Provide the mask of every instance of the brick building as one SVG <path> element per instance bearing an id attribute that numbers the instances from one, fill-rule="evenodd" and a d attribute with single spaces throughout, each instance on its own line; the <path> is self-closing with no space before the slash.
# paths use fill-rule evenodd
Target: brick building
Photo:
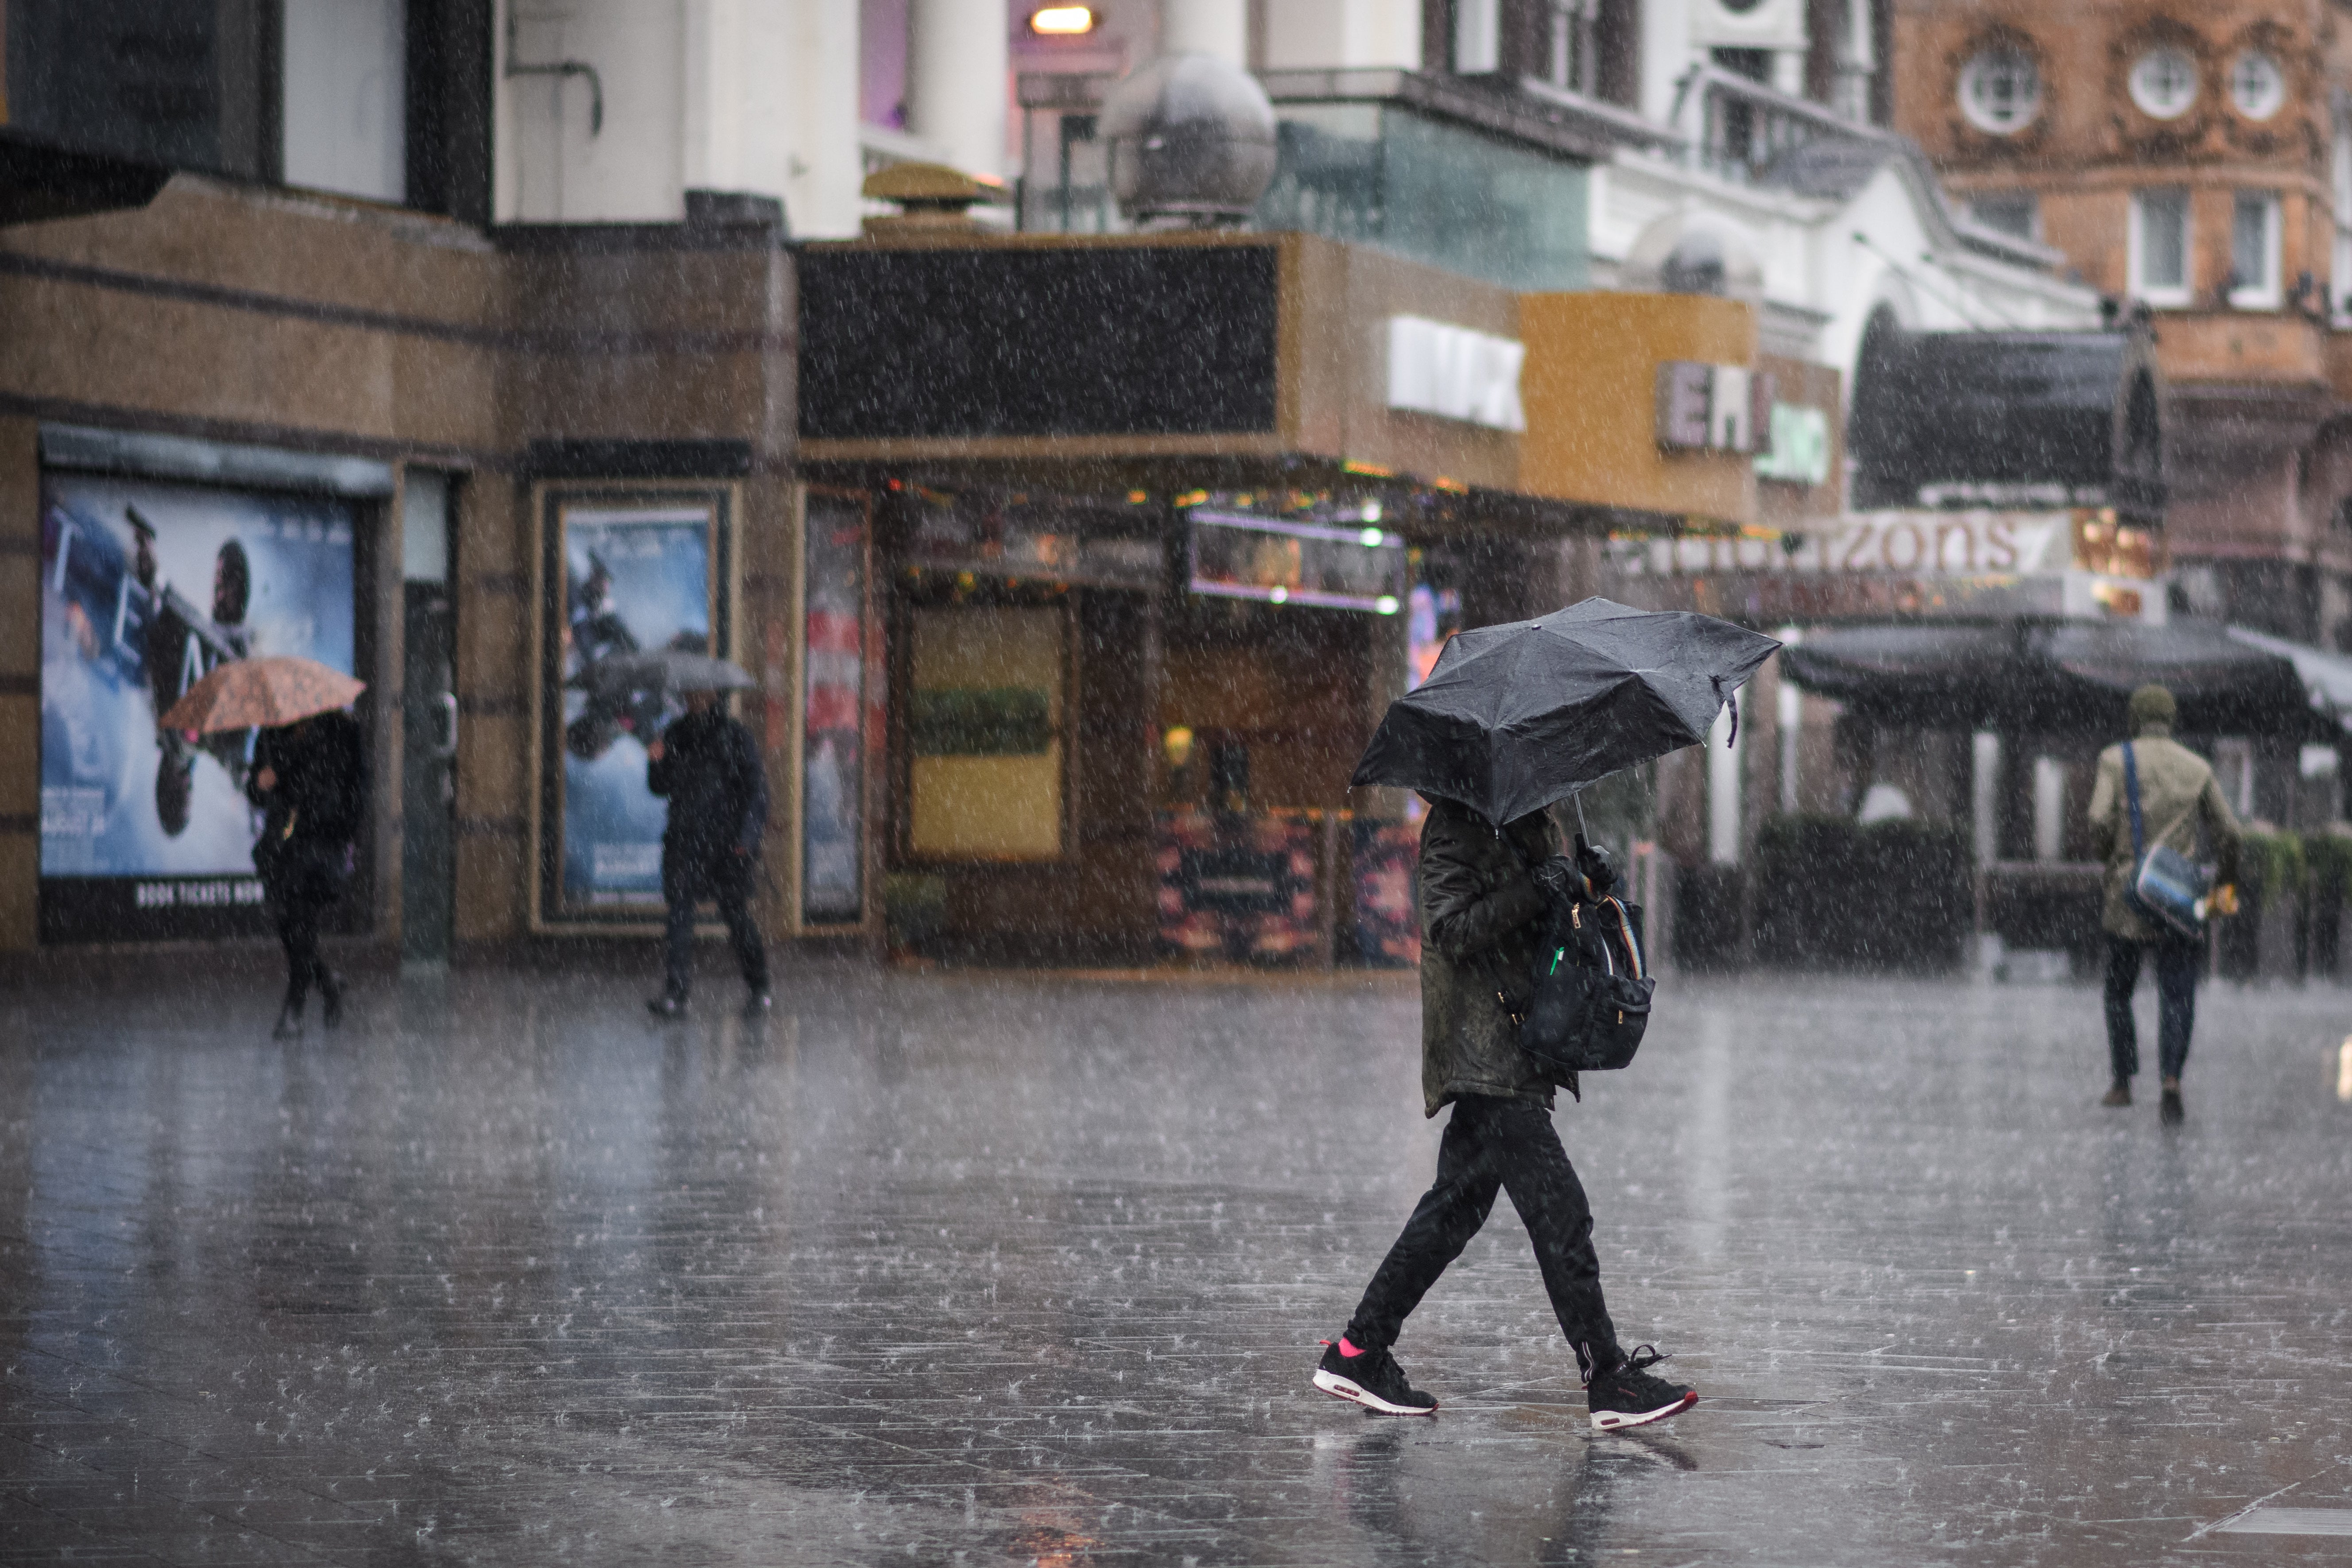
<path id="1" fill-rule="evenodd" d="M 1894 126 L 1916 140 L 1979 222 L 2052 245 L 2118 310 L 2149 308 L 2169 398 L 2169 537 L 2176 608 L 2343 650 L 2352 647 L 2352 251 L 2343 222 L 2352 208 L 2352 123 L 2341 103 L 2352 79 L 2352 44 L 2323 0 L 2201 0 L 2198 5 L 2082 0 L 2058 6 L 2002 0 L 1895 0 L 1890 96 Z"/>

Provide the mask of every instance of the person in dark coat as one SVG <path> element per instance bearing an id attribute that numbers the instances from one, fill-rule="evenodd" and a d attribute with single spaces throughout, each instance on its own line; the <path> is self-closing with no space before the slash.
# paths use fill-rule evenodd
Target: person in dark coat
<path id="1" fill-rule="evenodd" d="M 756 742 L 746 726 L 722 710 L 717 692 L 687 693 L 688 711 L 648 745 L 648 789 L 669 802 L 663 844 L 662 883 L 667 910 L 667 973 L 664 992 L 647 1003 L 656 1015 L 674 1017 L 686 1010 L 690 987 L 696 906 L 704 899 L 715 899 L 750 994 L 748 1009 L 763 1013 L 772 1005 L 764 943 L 749 907 L 770 803 L 764 770 Z"/>
<path id="2" fill-rule="evenodd" d="M 314 983 L 322 995 L 322 1022 L 331 1028 L 341 1023 L 342 984 L 320 955 L 318 942 L 320 921 L 343 894 L 364 813 L 365 776 L 361 729 L 351 713 L 338 710 L 258 731 L 247 785 L 247 797 L 266 814 L 253 858 L 289 963 L 289 984 L 275 1033 L 280 1039 L 299 1036 L 309 992 Z"/>
<path id="3" fill-rule="evenodd" d="M 2100 752 L 2088 814 L 2093 853 L 2105 866 L 2102 922 L 2108 944 L 2104 997 L 2113 1083 L 2102 1103 L 2114 1108 L 2131 1105 L 2131 1081 L 2140 1067 L 2132 999 L 2146 952 L 2153 952 L 2158 997 L 2159 1118 L 2169 1124 L 2184 1120 L 2181 1080 L 2193 1031 L 2197 978 L 2205 955 L 2205 942 L 2160 928 L 2134 907 L 2126 893 L 2137 867 L 2122 742 Z M 2206 760 L 2169 738 L 2178 706 L 2168 689 L 2152 684 L 2137 689 L 2127 702 L 2134 766 L 2139 788 L 2143 848 L 2151 851 L 2161 843 L 2188 857 L 2196 856 L 2200 826 L 2217 864 L 2212 906 L 2222 914 L 2234 910 L 2242 832 Z"/>
<path id="4" fill-rule="evenodd" d="M 1605 1430 L 1666 1418 L 1696 1403 L 1696 1393 L 1650 1373 L 1660 1354 L 1646 1345 L 1630 1357 L 1620 1345 L 1603 1299 L 1588 1201 L 1552 1123 L 1555 1080 L 1519 1046 L 1515 1015 L 1530 1000 L 1535 937 L 1550 901 L 1602 897 L 1614 880 L 1603 857 L 1557 855 L 1547 817 L 1533 813 L 1499 829 L 1465 805 L 1438 800 L 1424 823 L 1417 879 L 1422 926 L 1423 1085 L 1426 1115 L 1454 1106 L 1440 1148 L 1436 1178 L 1379 1268 L 1343 1334 L 1329 1345 L 1313 1380 L 1318 1388 L 1385 1415 L 1433 1414 L 1436 1399 L 1412 1387 L 1390 1351 L 1406 1318 L 1486 1222 L 1498 1191 L 1507 1191 L 1528 1231 L 1554 1313 L 1576 1357 L 1595 1426 Z"/>

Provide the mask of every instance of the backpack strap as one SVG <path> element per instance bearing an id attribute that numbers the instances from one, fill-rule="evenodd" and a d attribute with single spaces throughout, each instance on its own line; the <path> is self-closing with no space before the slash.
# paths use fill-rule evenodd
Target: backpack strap
<path id="1" fill-rule="evenodd" d="M 2144 856 L 2144 837 L 2140 794 L 2134 746 L 2128 740 L 2122 745 L 2122 750 L 2133 857 L 2136 865 Z"/>
<path id="2" fill-rule="evenodd" d="M 1616 913 L 1626 949 L 1631 958 L 1633 978 L 1640 979 L 1645 976 L 1645 964 L 1639 942 L 1631 928 L 1630 918 L 1623 903 L 1612 895 L 1604 900 Z"/>

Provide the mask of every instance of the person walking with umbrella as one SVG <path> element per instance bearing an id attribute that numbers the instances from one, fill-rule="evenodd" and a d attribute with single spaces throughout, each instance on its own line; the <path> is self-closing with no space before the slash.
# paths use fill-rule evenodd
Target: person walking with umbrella
<path id="1" fill-rule="evenodd" d="M 750 906 L 769 806 L 763 762 L 749 729 L 723 710 L 720 686 L 750 686 L 750 678 L 733 665 L 698 656 L 664 655 L 670 664 L 669 683 L 684 691 L 688 711 L 647 745 L 649 790 L 669 801 L 662 855 L 662 888 L 667 909 L 666 986 L 647 1005 L 657 1016 L 675 1017 L 686 1011 L 690 992 L 696 907 L 705 898 L 715 899 L 749 993 L 747 1011 L 764 1012 L 773 1006 L 765 948 Z"/>
<path id="2" fill-rule="evenodd" d="M 1451 1105 L 1435 1177 L 1312 1377 L 1317 1388 L 1384 1415 L 1433 1415 L 1438 1401 L 1412 1385 L 1391 1351 L 1411 1312 L 1482 1226 L 1499 1191 L 1507 1191 L 1528 1232 L 1554 1313 L 1574 1353 L 1595 1427 L 1607 1430 L 1664 1419 L 1692 1405 L 1697 1394 L 1650 1371 L 1663 1357 L 1651 1346 L 1624 1351 L 1604 1302 L 1589 1203 L 1551 1120 L 1555 1086 L 1579 1092 L 1573 1073 L 1557 1079 L 1519 1044 L 1517 1017 L 1531 986 L 1537 930 L 1549 905 L 1605 895 L 1614 877 L 1600 854 L 1559 854 L 1542 809 L 1612 772 L 1701 740 L 1730 695 L 1779 644 L 1701 615 L 1645 614 L 1594 598 L 1544 617 L 1458 634 L 1423 685 L 1390 707 L 1350 784 L 1412 786 L 1433 803 L 1423 829 L 1416 893 L 1423 926 L 1423 1096 L 1428 1117 Z"/>
<path id="3" fill-rule="evenodd" d="M 2193 854 L 2200 822 L 2217 859 L 2213 906 L 2218 913 L 2234 911 L 2241 831 L 2206 761 L 2169 738 L 2178 706 L 2169 689 L 2151 683 L 2132 692 L 2126 711 L 2133 739 L 2100 752 L 2088 814 L 2094 857 L 2105 863 L 2102 922 L 2107 943 L 2104 999 L 2113 1082 L 2102 1104 L 2129 1107 L 2139 1060 L 2132 999 L 2146 952 L 2154 951 L 2158 1003 L 2159 1120 L 2176 1124 L 2185 1117 L 2180 1084 L 2193 1029 L 2197 978 L 2205 950 L 2203 940 L 2160 926 L 2136 906 L 2129 889 L 2141 853 L 2164 845 L 2183 855 Z"/>
<path id="4" fill-rule="evenodd" d="M 246 782 L 247 797 L 264 813 L 252 857 L 289 964 L 288 986 L 273 1034 L 281 1040 L 299 1037 L 310 990 L 315 985 L 322 996 L 322 1021 L 330 1029 L 341 1022 L 341 982 L 326 964 L 319 950 L 320 925 L 343 894 L 364 816 L 366 788 L 362 731 L 348 709 L 365 684 L 310 659 L 280 656 L 225 662 L 190 688 L 158 723 L 164 731 L 188 736 L 255 729 L 257 732 Z"/>

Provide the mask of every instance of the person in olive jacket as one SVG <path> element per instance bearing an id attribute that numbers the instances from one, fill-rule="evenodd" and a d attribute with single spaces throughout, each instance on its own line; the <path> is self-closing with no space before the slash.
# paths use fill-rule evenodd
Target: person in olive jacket
<path id="1" fill-rule="evenodd" d="M 716 691 L 686 693 L 688 710 L 647 746 L 649 791 L 669 800 L 662 856 L 662 884 L 667 910 L 667 973 L 664 992 L 647 1004 L 656 1015 L 673 1017 L 686 1010 L 690 987 L 696 906 L 705 898 L 715 899 L 749 992 L 749 1010 L 761 1012 L 772 1005 L 764 942 L 749 908 L 770 801 L 764 770 L 755 740 L 744 725 L 725 712 Z"/>
<path id="2" fill-rule="evenodd" d="M 265 811 L 263 828 L 253 851 L 254 861 L 288 961 L 289 981 L 274 1034 L 285 1039 L 299 1035 L 309 991 L 315 983 L 322 996 L 322 1021 L 330 1029 L 340 1024 L 342 998 L 341 981 L 320 958 L 318 942 L 320 922 L 343 894 L 364 810 L 365 781 L 361 730 L 352 714 L 338 710 L 257 731 L 247 784 L 247 798 Z"/>
<path id="3" fill-rule="evenodd" d="M 1588 1202 L 1552 1123 L 1555 1081 L 1518 1044 L 1516 1014 L 1528 1003 L 1538 921 L 1550 901 L 1601 897 L 1614 881 L 1604 857 L 1557 855 L 1545 815 L 1530 814 L 1500 829 L 1463 805 L 1435 801 L 1423 827 L 1417 879 L 1422 926 L 1423 1088 L 1426 1115 L 1454 1107 L 1441 1142 L 1435 1180 L 1374 1275 L 1344 1333 L 1329 1345 L 1313 1380 L 1319 1389 L 1387 1415 L 1433 1414 L 1435 1398 L 1412 1387 L 1390 1352 L 1405 1319 L 1485 1223 L 1498 1191 L 1507 1191 L 1529 1234 L 1555 1315 L 1576 1356 L 1595 1426 L 1605 1430 L 1662 1419 L 1695 1404 L 1696 1394 L 1648 1373 L 1661 1356 L 1646 1345 L 1630 1358 L 1621 1347 L 1604 1302 Z"/>
<path id="4" fill-rule="evenodd" d="M 2100 753 L 2088 815 L 2093 853 L 2105 864 L 2102 923 L 2108 941 L 2104 1000 L 2114 1080 L 2103 1104 L 2127 1107 L 2139 1062 L 2132 999 L 2146 952 L 2154 951 L 2158 991 L 2161 1121 L 2177 1123 L 2185 1117 L 2179 1085 L 2193 1030 L 2197 979 L 2206 949 L 2203 941 L 2159 929 L 2134 908 L 2126 893 L 2136 868 L 2122 742 Z M 2217 861 L 2213 905 L 2223 914 L 2234 910 L 2241 831 L 2206 761 L 2169 738 L 2178 705 L 2162 685 L 2146 685 L 2134 691 L 2127 705 L 2146 851 L 2162 844 L 2193 858 L 2200 824 Z"/>

